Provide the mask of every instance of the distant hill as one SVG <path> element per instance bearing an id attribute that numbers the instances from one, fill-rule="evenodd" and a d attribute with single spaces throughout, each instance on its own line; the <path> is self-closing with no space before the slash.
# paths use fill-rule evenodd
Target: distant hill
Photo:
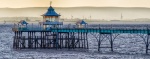
<path id="1" fill-rule="evenodd" d="M 137 19 L 140 18 L 144 19 L 145 18 L 149 18 L 150 20 L 150 8 L 134 7 L 136 8 L 129 8 L 125 7 L 127 8 L 119 7 L 57 7 L 54 9 L 58 12 L 56 13 L 60 13 L 61 14 L 61 18 L 68 19 L 74 18 L 75 19 L 79 19 L 77 18 L 84 19 L 82 18 L 87 19 L 88 19 L 92 18 L 90 19 L 105 20 L 120 20 L 121 18 L 121 12 L 123 16 L 123 20 Z M 41 17 L 40 15 L 44 14 L 47 10 L 48 7 L 32 7 L 28 8 L 0 8 L 0 17 Z"/>
<path id="2" fill-rule="evenodd" d="M 10 22 L 17 22 L 21 20 L 25 20 L 29 22 L 36 21 L 37 22 L 42 21 L 43 18 L 41 17 L 0 17 L 0 22 L 5 22 L 3 21 Z"/>

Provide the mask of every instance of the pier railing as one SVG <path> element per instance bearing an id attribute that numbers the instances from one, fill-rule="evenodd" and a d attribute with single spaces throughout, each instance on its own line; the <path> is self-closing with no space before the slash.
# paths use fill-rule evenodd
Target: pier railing
<path id="1" fill-rule="evenodd" d="M 63 25 L 57 28 L 50 27 L 46 27 L 44 28 L 43 26 L 35 25 L 31 24 L 33 25 L 23 26 L 25 27 L 19 26 L 18 26 L 12 29 L 14 29 L 18 31 L 45 31 L 60 32 L 93 32 L 108 33 L 146 33 L 144 34 L 149 33 L 150 29 L 149 31 L 150 24 L 105 24 L 91 25 L 86 25 L 86 27 L 80 28 L 79 28 L 75 25 Z"/>

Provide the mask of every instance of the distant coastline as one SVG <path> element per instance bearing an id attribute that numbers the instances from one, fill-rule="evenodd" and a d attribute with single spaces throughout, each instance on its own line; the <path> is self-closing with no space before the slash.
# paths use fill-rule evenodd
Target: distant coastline
<path id="1" fill-rule="evenodd" d="M 64 19 L 66 21 L 71 21 L 78 20 L 82 19 L 80 20 L 96 21 L 138 21 L 136 22 L 141 21 L 143 22 L 150 21 L 150 16 L 149 18 L 150 12 L 150 8 L 144 7 L 98 7 L 86 6 L 82 7 L 83 6 L 79 7 L 54 7 L 57 12 L 61 14 L 61 19 Z M 44 14 L 47 9 L 47 7 L 27 7 L 25 8 L 0 8 L 0 21 L 5 21 L 3 20 L 13 21 L 14 19 L 17 20 L 22 20 L 26 17 L 28 17 L 32 19 L 33 21 L 37 20 L 38 21 L 42 19 L 42 16 L 40 15 Z M 121 20 L 121 13 L 123 17 Z M 17 17 L 16 19 L 14 18 Z"/>
<path id="2" fill-rule="evenodd" d="M 101 20 L 87 19 L 83 20 L 87 22 L 87 23 L 94 24 L 150 24 L 150 20 L 149 19 L 145 20 L 145 21 L 139 18 L 140 19 L 134 20 Z M 43 21 L 43 18 L 41 17 L 0 17 L 0 23 L 5 23 L 3 22 L 10 23 L 16 23 L 20 21 L 21 20 L 25 20 L 30 23 L 37 23 Z M 62 19 L 60 20 L 67 24 L 72 23 L 70 24 L 75 24 L 76 21 L 81 20 L 83 19 Z"/>

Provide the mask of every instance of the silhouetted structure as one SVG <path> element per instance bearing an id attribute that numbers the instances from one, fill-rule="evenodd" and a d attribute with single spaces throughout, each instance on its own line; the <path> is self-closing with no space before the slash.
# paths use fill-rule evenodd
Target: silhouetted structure
<path id="1" fill-rule="evenodd" d="M 18 25 L 19 26 L 15 25 L 14 28 L 11 30 L 13 30 L 15 34 L 14 38 L 13 47 L 15 49 L 38 49 L 36 48 L 44 49 L 48 49 L 53 48 L 58 49 L 65 48 L 72 49 L 79 48 L 88 49 L 88 35 L 90 35 L 94 36 L 95 39 L 97 39 L 98 49 L 98 51 L 103 48 L 109 48 L 113 53 L 114 43 L 115 39 L 121 34 L 127 33 L 128 34 L 135 34 L 143 39 L 145 46 L 146 52 L 147 54 L 150 49 L 149 50 L 150 39 L 149 41 L 150 33 L 150 28 L 149 30 L 150 25 L 146 24 L 147 25 L 143 24 L 138 25 L 132 24 L 125 25 L 123 24 L 109 24 L 89 25 L 86 27 L 81 27 L 83 28 L 78 27 L 70 28 L 64 26 L 60 27 L 59 25 L 61 25 L 64 23 L 59 22 L 59 17 L 60 15 L 56 13 L 52 7 L 51 6 L 48 8 L 48 12 L 43 15 L 44 21 L 40 24 L 44 26 L 28 26 L 23 28 Z M 76 23 L 78 25 L 87 24 L 85 21 L 81 20 Z M 103 46 L 102 43 L 107 40 L 108 40 L 109 45 L 107 46 Z M 27 22 L 23 21 L 19 22 L 22 24 L 28 24 Z M 95 43 L 97 42 L 92 42 Z"/>
<path id="2" fill-rule="evenodd" d="M 43 49 L 54 48 L 58 49 L 61 48 L 67 48 L 71 49 L 78 48 L 88 48 L 88 46 L 87 33 L 78 33 L 78 35 L 76 38 L 76 33 L 74 32 L 63 32 L 51 31 L 51 29 L 54 29 L 61 28 L 61 25 L 63 25 L 63 22 L 60 22 L 59 19 L 60 15 L 56 13 L 53 7 L 51 5 L 48 9 L 48 10 L 45 14 L 41 15 L 43 16 L 43 22 L 40 22 L 40 27 L 33 26 L 33 24 L 29 26 L 23 27 L 22 27 L 18 25 L 19 26 L 14 26 L 13 30 L 15 33 L 14 39 L 13 46 L 15 49 L 35 49 L 39 48 Z M 23 25 L 25 24 L 29 24 L 28 23 L 24 21 L 20 21 L 22 22 L 18 22 Z M 80 23 L 84 23 L 86 22 L 82 22 Z"/>

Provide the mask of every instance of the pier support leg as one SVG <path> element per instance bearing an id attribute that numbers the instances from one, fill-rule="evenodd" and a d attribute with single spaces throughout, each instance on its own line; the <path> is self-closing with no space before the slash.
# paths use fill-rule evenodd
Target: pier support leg
<path id="1" fill-rule="evenodd" d="M 103 34 L 99 33 L 98 46 L 98 50 L 99 52 L 101 48 L 110 48 L 111 52 L 114 52 L 113 48 L 114 42 L 114 41 L 119 34 L 114 34 L 114 35 L 110 33 L 111 34 Z M 100 46 L 102 45 L 102 41 L 105 41 L 108 40 L 108 43 L 111 45 L 107 46 Z M 105 44 L 106 44 L 106 43 L 105 42 Z"/>
<path id="2" fill-rule="evenodd" d="M 146 44 L 146 54 L 148 54 L 148 53 L 149 47 L 148 49 L 149 45 L 149 35 L 147 35 Z"/>
<path id="3" fill-rule="evenodd" d="M 56 39 L 55 46 L 56 44 L 56 49 L 58 49 L 59 41 L 59 33 L 57 31 L 56 35 Z"/>
<path id="4" fill-rule="evenodd" d="M 112 34 L 110 34 L 110 40 L 111 50 L 113 53 L 113 43 Z"/>
<path id="5" fill-rule="evenodd" d="M 99 37 L 98 44 L 98 51 L 100 51 L 101 44 L 102 38 L 101 37 L 101 33 L 99 33 Z"/>
<path id="6" fill-rule="evenodd" d="M 89 49 L 88 40 L 88 36 L 87 38 L 88 33 L 86 33 L 86 39 L 87 49 Z"/>

